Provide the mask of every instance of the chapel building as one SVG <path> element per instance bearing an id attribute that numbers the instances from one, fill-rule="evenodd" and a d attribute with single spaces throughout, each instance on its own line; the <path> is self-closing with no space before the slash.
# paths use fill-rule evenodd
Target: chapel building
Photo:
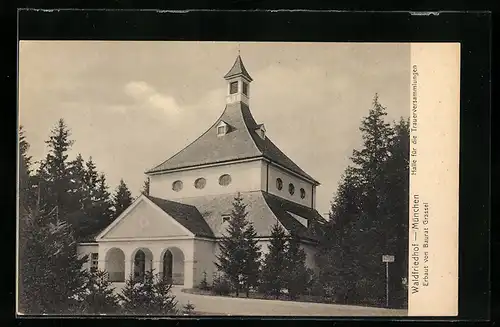
<path id="1" fill-rule="evenodd" d="M 316 210 L 316 188 L 320 183 L 304 171 L 277 147 L 268 137 L 264 125 L 255 121 L 250 110 L 250 100 L 252 80 L 239 55 L 232 67 L 224 77 L 227 83 L 226 106 L 220 117 L 200 136 L 186 147 L 163 162 L 146 172 L 150 180 L 150 194 L 140 196 L 116 219 L 90 242 L 79 244 L 79 253 L 91 257 L 86 267 L 96 267 L 108 272 L 111 280 L 118 285 L 131 275 L 138 276 L 151 269 L 187 288 L 193 287 L 199 284 L 205 273 L 209 283 L 216 269 L 215 263 L 218 250 L 218 240 L 225 234 L 235 197 L 240 194 L 248 212 L 247 219 L 255 227 L 263 253 L 267 252 L 272 226 L 278 222 L 287 233 L 293 233 L 300 237 L 302 246 L 306 253 L 306 265 L 316 270 L 315 257 L 318 246 L 318 232 L 325 220 Z"/>

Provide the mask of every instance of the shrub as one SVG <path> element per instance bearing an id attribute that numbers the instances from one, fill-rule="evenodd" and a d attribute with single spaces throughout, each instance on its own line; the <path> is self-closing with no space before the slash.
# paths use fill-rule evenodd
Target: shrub
<path id="1" fill-rule="evenodd" d="M 203 278 L 199 285 L 199 289 L 204 290 L 210 290 L 210 286 L 207 281 L 207 275 L 205 271 L 203 273 Z"/>
<path id="2" fill-rule="evenodd" d="M 171 283 L 148 271 L 145 274 L 143 280 L 135 279 L 131 278 L 127 280 L 125 287 L 119 295 L 125 313 L 130 314 L 178 314 L 176 308 L 177 302 L 174 295 L 171 292 Z"/>
<path id="3" fill-rule="evenodd" d="M 214 280 L 212 288 L 212 292 L 217 295 L 229 295 L 232 289 L 231 284 L 227 278 L 218 276 Z"/>
<path id="4" fill-rule="evenodd" d="M 323 286 L 322 284 L 317 277 L 314 277 L 311 281 L 308 286 L 308 293 L 313 296 L 321 296 L 321 297 L 325 295 L 325 291 Z"/>
<path id="5" fill-rule="evenodd" d="M 187 304 L 183 306 L 182 313 L 185 315 L 192 315 L 194 312 L 195 307 L 191 302 L 190 304 L 189 300 Z"/>
<path id="6" fill-rule="evenodd" d="M 114 293 L 114 288 L 108 278 L 108 273 L 104 271 L 91 269 L 91 271 L 86 274 L 85 292 L 82 296 L 82 311 L 86 313 L 98 314 L 103 313 L 114 313 L 118 311 L 119 307 L 118 302 L 118 298 Z"/>

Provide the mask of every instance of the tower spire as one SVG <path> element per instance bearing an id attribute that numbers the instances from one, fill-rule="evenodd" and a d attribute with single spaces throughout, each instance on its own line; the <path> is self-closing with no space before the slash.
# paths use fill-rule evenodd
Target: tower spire
<path id="1" fill-rule="evenodd" d="M 249 74 L 244 65 L 240 55 L 240 49 L 238 43 L 238 55 L 232 67 L 229 71 L 224 77 L 228 83 L 228 91 L 226 99 L 226 103 L 242 102 L 248 105 L 249 103 L 249 99 L 250 83 L 253 81 Z"/>

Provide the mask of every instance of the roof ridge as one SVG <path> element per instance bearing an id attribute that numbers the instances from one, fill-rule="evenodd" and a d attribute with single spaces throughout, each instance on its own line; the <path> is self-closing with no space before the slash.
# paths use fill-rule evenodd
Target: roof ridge
<path id="1" fill-rule="evenodd" d="M 246 115 L 243 113 L 243 109 L 249 110 L 248 111 L 248 113 L 251 119 L 256 123 L 255 119 L 252 114 L 249 107 L 245 105 L 245 107 L 242 105 L 244 105 L 241 101 L 240 103 L 240 112 L 241 112 L 244 124 L 252 142 L 255 147 L 262 156 L 264 156 L 264 152 L 260 149 L 256 142 L 252 133 L 250 130 L 250 127 L 248 126 L 247 119 Z"/>
<path id="2" fill-rule="evenodd" d="M 250 128 L 247 123 L 247 119 L 251 119 L 255 125 L 256 128 L 264 123 L 258 124 L 255 120 L 248 105 L 245 105 L 245 109 L 247 112 L 248 117 L 245 115 L 243 115 L 243 120 L 253 142 L 263 157 L 273 162 L 283 166 L 298 174 L 319 184 L 319 182 L 313 177 L 308 174 L 296 163 L 285 153 L 277 146 L 272 141 L 268 136 L 266 136 L 267 142 L 269 142 L 276 150 L 280 152 L 283 157 L 296 167 L 286 167 L 288 166 L 284 161 L 283 163 L 273 159 L 273 157 L 266 152 L 271 151 L 267 145 L 266 140 L 261 140 L 262 148 L 257 144 L 256 139 L 258 136 L 253 127 L 251 132 Z"/>
<path id="3" fill-rule="evenodd" d="M 189 204 L 172 200 L 162 198 L 150 196 L 151 195 L 144 195 L 147 197 L 151 200 L 153 199 L 163 201 L 177 204 L 182 205 L 189 207 L 195 208 L 197 210 L 196 206 Z"/>

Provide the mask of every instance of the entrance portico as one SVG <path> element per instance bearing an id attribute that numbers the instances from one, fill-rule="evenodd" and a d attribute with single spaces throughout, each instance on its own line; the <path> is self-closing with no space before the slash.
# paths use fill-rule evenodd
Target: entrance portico
<path id="1" fill-rule="evenodd" d="M 138 241 L 120 242 L 102 242 L 99 246 L 99 256 L 106 259 L 99 262 L 99 269 L 107 271 L 111 282 L 118 283 L 124 283 L 127 279 L 132 278 L 140 280 L 144 278 L 145 272 L 149 271 L 161 278 L 171 280 L 174 285 L 181 285 L 187 288 L 193 287 L 196 279 L 194 275 L 195 265 L 192 259 L 193 255 L 192 240 L 180 240 L 175 244 L 169 244 L 173 241 L 167 241 L 147 242 L 147 244 L 133 244 L 142 242 Z"/>

